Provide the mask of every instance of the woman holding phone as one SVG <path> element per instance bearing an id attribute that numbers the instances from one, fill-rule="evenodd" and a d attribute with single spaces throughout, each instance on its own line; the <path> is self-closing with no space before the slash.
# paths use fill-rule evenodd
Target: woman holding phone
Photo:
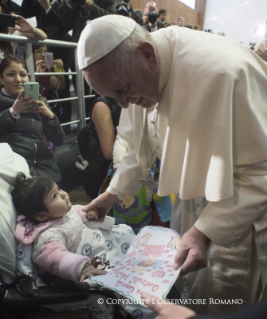
<path id="1" fill-rule="evenodd" d="M 53 60 L 52 52 L 48 52 L 48 49 L 46 45 L 41 45 L 39 46 L 33 46 L 33 52 L 34 64 L 36 72 L 44 73 L 45 72 L 50 72 L 54 65 L 59 72 L 64 72 L 63 61 L 60 59 Z M 51 93 L 64 90 L 65 86 L 65 80 L 64 76 L 51 76 L 36 76 L 36 80 L 40 83 L 40 92 L 43 97 L 49 98 Z"/>
<path id="2" fill-rule="evenodd" d="M 53 155 L 44 142 L 43 135 L 48 140 L 54 142 L 56 146 L 62 145 L 64 138 L 64 132 L 56 116 L 46 105 L 39 95 L 39 100 L 35 100 L 30 96 L 25 96 L 23 87 L 24 83 L 29 82 L 28 71 L 24 61 L 17 57 L 13 56 L 8 56 L 1 61 L 0 66 L 0 79 L 1 83 L 0 98 L 0 143 L 8 143 L 13 151 L 24 157 L 29 165 L 30 169 L 34 169 L 37 174 L 41 176 L 48 176 L 52 178 L 57 182 L 61 179 L 60 171 L 53 159 Z"/>

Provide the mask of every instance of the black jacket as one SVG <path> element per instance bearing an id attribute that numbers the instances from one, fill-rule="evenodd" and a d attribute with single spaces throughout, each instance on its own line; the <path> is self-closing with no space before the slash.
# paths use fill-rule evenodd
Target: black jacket
<path id="1" fill-rule="evenodd" d="M 83 185 L 86 192 L 92 199 L 97 198 L 99 190 L 107 174 L 108 168 L 111 162 L 105 158 L 101 149 L 100 142 L 96 130 L 95 126 L 93 121 L 89 121 L 91 122 L 81 130 L 78 137 L 78 142 L 81 155 L 90 163 L 87 167 L 84 172 L 83 181 Z M 118 125 L 121 111 L 121 108 L 115 100 L 111 98 L 99 97 L 94 100 L 92 104 L 90 113 L 90 117 L 92 117 L 92 109 L 95 104 L 100 101 L 104 102 L 109 108 L 111 112 L 115 132 Z"/>
<path id="2" fill-rule="evenodd" d="M 25 158 L 30 168 L 34 168 L 37 174 L 41 176 L 48 176 L 52 178 L 57 182 L 60 181 L 61 177 L 59 169 L 55 163 L 51 152 L 47 147 L 43 139 L 43 133 L 48 141 L 53 141 L 57 147 L 62 144 L 64 140 L 64 132 L 56 116 L 53 120 L 49 120 L 41 115 L 37 113 L 26 111 L 20 114 L 20 118 L 17 120 L 12 117 L 9 111 L 9 109 L 14 103 L 16 96 L 6 96 L 0 90 L 0 143 L 8 143 L 13 151 Z"/>
<path id="3" fill-rule="evenodd" d="M 60 40 L 62 39 L 63 35 L 67 33 L 68 31 L 64 26 L 62 19 L 63 4 L 63 0 L 59 0 L 55 1 L 51 7 L 51 8 L 47 15 L 45 11 L 42 7 L 37 0 L 23 0 L 21 7 L 21 10 L 25 18 L 30 18 L 35 16 L 37 23 L 37 27 L 44 31 L 47 35 L 49 39 Z"/>
<path id="4" fill-rule="evenodd" d="M 69 8 L 65 2 L 63 6 L 62 17 L 63 25 L 68 31 L 73 29 L 72 42 L 78 42 L 81 33 L 85 26 L 87 20 L 92 20 L 99 17 L 110 14 L 115 14 L 114 0 L 93 0 L 94 3 L 90 12 L 89 13 L 79 6 L 74 6 L 74 9 Z"/>

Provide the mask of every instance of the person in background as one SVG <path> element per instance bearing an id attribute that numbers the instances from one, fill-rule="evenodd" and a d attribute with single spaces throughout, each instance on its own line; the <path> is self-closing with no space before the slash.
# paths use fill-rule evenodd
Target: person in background
<path id="1" fill-rule="evenodd" d="M 22 12 L 26 18 L 36 17 L 37 26 L 45 32 L 46 32 L 49 39 L 70 42 L 72 37 L 68 33 L 68 29 L 63 23 L 62 17 L 64 0 L 23 0 L 22 5 Z M 73 62 L 74 60 L 74 53 L 73 49 L 54 46 L 49 48 L 54 54 L 54 60 L 62 59 L 65 70 L 67 71 L 71 68 L 74 72 L 75 70 Z M 57 104 L 57 109 L 61 109 L 57 114 L 61 123 L 70 122 L 72 109 L 71 101 L 65 101 Z M 69 76 L 64 75 L 65 88 L 58 91 L 57 97 L 60 99 L 69 98 L 70 96 L 70 83 Z M 64 126 L 64 130 L 67 134 L 70 130 L 70 126 Z"/>
<path id="2" fill-rule="evenodd" d="M 74 42 L 78 42 L 81 33 L 86 24 L 86 20 L 92 20 L 99 17 L 110 14 L 115 14 L 114 0 L 83 0 L 85 1 L 66 0 L 63 6 L 62 19 L 64 26 L 68 31 L 73 30 L 71 41 Z"/>
<path id="3" fill-rule="evenodd" d="M 200 29 L 200 25 L 199 24 L 195 24 L 197 25 L 194 25 L 193 30 L 195 30 L 202 31 Z"/>
<path id="4" fill-rule="evenodd" d="M 48 99 L 52 99 L 51 96 L 51 91 L 54 92 L 60 91 L 64 89 L 65 85 L 65 78 L 62 76 L 36 76 L 36 81 L 39 82 L 40 86 L 40 92 L 42 96 Z M 53 70 L 49 70 L 46 66 L 45 57 L 45 55 L 48 51 L 48 49 L 46 45 L 40 45 L 38 46 L 34 45 L 33 48 L 33 56 L 35 68 L 36 72 L 39 73 L 51 72 Z M 59 59 L 55 59 L 57 60 L 53 60 L 53 65 L 54 65 L 63 72 L 64 72 L 63 60 Z"/>
<path id="5" fill-rule="evenodd" d="M 155 15 L 157 14 L 157 6 L 155 2 L 151 1 L 147 3 L 144 9 L 143 16 L 143 26 L 146 30 L 150 32 L 152 31 L 151 27 L 153 24 L 153 29 L 157 28 L 156 27 L 156 23 L 157 19 L 153 19 L 152 24 L 149 20 L 149 16 L 150 14 Z"/>
<path id="6" fill-rule="evenodd" d="M 1 20 L 0 23 L 0 33 L 6 34 L 10 34 L 18 36 L 24 36 L 36 41 L 40 40 L 44 40 L 48 37 L 42 30 L 34 27 L 23 17 L 19 15 L 11 13 L 11 15 L 15 20 L 15 27 L 11 27 L 1 26 Z M 10 55 L 15 55 L 23 59 L 26 59 L 26 55 L 24 45 L 17 42 L 12 42 L 0 41 L 0 62 L 5 56 Z"/>
<path id="7" fill-rule="evenodd" d="M 112 162 L 113 156 L 113 149 L 116 136 L 116 129 L 118 125 L 121 111 L 121 108 L 114 99 L 106 97 L 98 96 L 92 103 L 90 114 L 90 123 L 81 130 L 78 136 L 78 142 L 81 154 L 84 159 L 86 159 L 89 164 L 84 170 L 83 181 L 83 186 L 87 194 L 92 199 L 96 198 L 105 179 L 108 171 L 109 166 Z M 105 192 L 105 189 L 101 190 Z"/>
<path id="8" fill-rule="evenodd" d="M 177 20 L 177 25 L 180 27 L 184 27 L 185 25 L 185 21 L 184 17 L 179 17 Z"/>
<path id="9" fill-rule="evenodd" d="M 42 176 L 48 176 L 52 178 L 57 182 L 61 180 L 61 176 L 60 171 L 53 159 L 53 155 L 46 145 L 43 136 L 49 141 L 51 141 L 57 146 L 61 145 L 64 140 L 64 132 L 56 116 L 41 99 L 41 94 L 39 101 L 32 100 L 32 97 L 24 96 L 24 91 L 23 84 L 29 82 L 28 71 L 25 62 L 19 58 L 14 56 L 8 56 L 1 61 L 0 66 L 0 78 L 1 82 L 0 101 L 0 142 L 9 144 L 13 151 L 25 158 L 31 170 L 33 168 L 36 173 Z"/>
<path id="10" fill-rule="evenodd" d="M 157 27 L 158 29 L 163 28 L 170 26 L 170 24 L 166 22 L 167 11 L 166 9 L 163 9 L 159 10 L 159 17 L 157 21 Z"/>

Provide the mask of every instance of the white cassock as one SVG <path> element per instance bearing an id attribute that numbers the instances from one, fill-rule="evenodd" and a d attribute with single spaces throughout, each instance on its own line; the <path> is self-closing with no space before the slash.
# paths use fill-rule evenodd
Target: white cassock
<path id="1" fill-rule="evenodd" d="M 127 109 L 122 111 L 122 121 L 125 121 L 125 130 L 119 134 L 129 142 L 129 148 L 107 191 L 136 195 L 140 187 L 139 179 L 143 177 L 147 168 L 147 162 L 144 145 L 146 145 L 148 157 L 151 157 L 153 144 L 158 143 L 159 149 L 154 153 L 162 160 L 158 193 L 161 197 L 173 193 L 178 193 L 172 216 L 171 227 L 183 234 L 194 224 L 199 230 L 212 240 L 210 252 L 210 268 L 203 271 L 209 276 L 209 284 L 200 282 L 206 277 L 200 272 L 183 277 L 183 283 L 178 285 L 178 289 L 183 296 L 203 298 L 209 297 L 222 299 L 239 298 L 243 300 L 243 306 L 264 292 L 267 282 L 267 255 L 266 251 L 267 231 L 267 64 L 254 53 L 243 45 L 227 38 L 207 33 L 196 32 L 185 28 L 170 27 L 151 34 L 156 44 L 160 77 L 159 87 L 161 96 L 158 106 L 158 138 L 154 143 L 151 134 L 153 130 L 153 108 L 143 110 L 143 122 L 139 105 L 132 105 Z M 210 314 L 225 312 L 241 305 L 210 305 L 208 310 Z"/>

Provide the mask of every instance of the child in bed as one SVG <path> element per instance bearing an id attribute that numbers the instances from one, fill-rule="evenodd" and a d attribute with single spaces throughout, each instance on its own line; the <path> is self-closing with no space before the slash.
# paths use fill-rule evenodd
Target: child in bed
<path id="1" fill-rule="evenodd" d="M 79 205 L 72 206 L 68 194 L 59 188 L 53 180 L 47 177 L 36 176 L 28 179 L 23 173 L 19 173 L 16 178 L 12 196 L 15 206 L 19 214 L 15 234 L 16 238 L 25 245 L 29 244 L 33 244 L 32 260 L 39 274 L 47 271 L 57 276 L 74 282 L 81 281 L 94 275 L 105 274 L 108 269 L 113 267 L 122 260 L 135 237 L 134 233 L 130 227 L 123 224 L 114 226 L 114 218 L 106 216 L 103 221 L 99 220 L 96 212 L 92 211 L 87 213 L 83 211 L 83 206 Z M 95 260 L 96 256 L 101 262 L 98 268 L 91 263 L 91 259 Z"/>

